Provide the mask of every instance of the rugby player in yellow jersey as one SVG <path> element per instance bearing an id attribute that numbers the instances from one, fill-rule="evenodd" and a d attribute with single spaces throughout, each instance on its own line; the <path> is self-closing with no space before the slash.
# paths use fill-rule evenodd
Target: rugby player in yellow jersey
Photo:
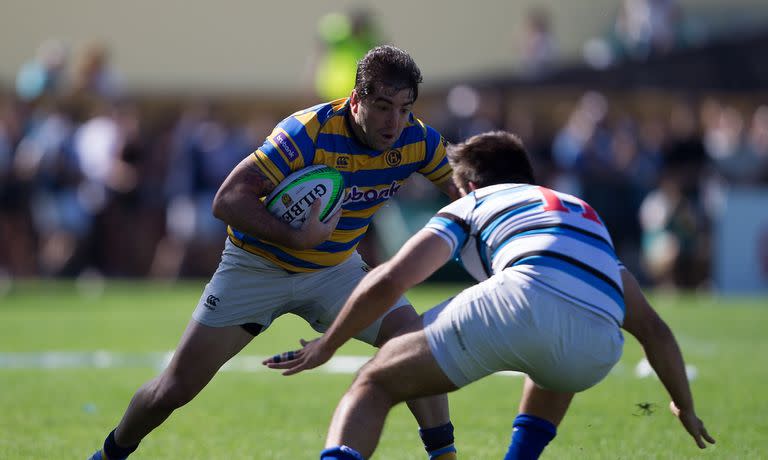
<path id="1" fill-rule="evenodd" d="M 442 136 L 413 116 L 412 111 L 422 77 L 417 65 L 407 53 L 390 45 L 371 49 L 359 63 L 355 84 L 350 97 L 299 111 L 279 123 L 261 147 L 235 167 L 219 189 L 213 204 L 213 214 L 228 224 L 228 236 L 219 267 L 205 289 L 168 367 L 136 391 L 118 426 L 106 438 L 103 446 L 90 460 L 122 460 L 138 448 L 139 442 L 179 407 L 190 401 L 203 389 L 221 367 L 281 315 L 291 312 L 302 317 L 320 333 L 330 326 L 351 292 L 369 269 L 355 250 L 374 214 L 414 172 L 422 174 L 453 199 L 458 197 L 447 160 Z M 318 200 L 302 228 L 294 229 L 269 213 L 260 199 L 270 193 L 281 180 L 292 172 L 314 164 L 332 165 L 344 175 L 346 190 L 342 210 L 326 223 L 320 222 Z M 446 395 L 440 395 L 408 402 L 420 428 L 420 434 L 430 458 L 443 460 L 456 458 Z M 377 347 L 396 335 L 401 327 L 419 318 L 405 297 L 400 297 L 384 315 L 356 337 Z"/>

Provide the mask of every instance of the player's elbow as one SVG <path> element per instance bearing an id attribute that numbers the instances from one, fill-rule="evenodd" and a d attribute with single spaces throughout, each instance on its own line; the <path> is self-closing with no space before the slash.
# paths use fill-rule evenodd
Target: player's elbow
<path id="1" fill-rule="evenodd" d="M 228 222 L 229 213 L 228 211 L 231 207 L 228 202 L 227 198 L 227 194 L 220 189 L 214 198 L 211 207 L 211 209 L 213 216 L 225 222 Z"/>
<path id="2" fill-rule="evenodd" d="M 672 336 L 671 330 L 664 320 L 659 316 L 655 314 L 644 317 L 642 321 L 638 321 L 635 327 L 630 331 L 638 340 L 642 344 L 661 343 L 669 340 Z"/>

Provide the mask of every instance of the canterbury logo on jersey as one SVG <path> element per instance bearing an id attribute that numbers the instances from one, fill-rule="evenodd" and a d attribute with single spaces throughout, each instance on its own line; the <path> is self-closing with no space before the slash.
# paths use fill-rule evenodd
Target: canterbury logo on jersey
<path id="1" fill-rule="evenodd" d="M 394 180 L 386 189 L 378 189 L 372 188 L 364 192 L 358 189 L 357 185 L 353 185 L 345 197 L 343 203 L 366 202 L 370 202 L 382 199 L 390 198 L 395 195 L 401 186 Z"/>

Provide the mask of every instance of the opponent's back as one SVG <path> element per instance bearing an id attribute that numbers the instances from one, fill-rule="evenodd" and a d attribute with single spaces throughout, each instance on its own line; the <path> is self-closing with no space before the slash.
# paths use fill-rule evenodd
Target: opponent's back
<path id="1" fill-rule="evenodd" d="M 473 277 L 481 281 L 504 269 L 511 268 L 527 274 L 536 282 L 542 284 L 559 295 L 621 324 L 624 316 L 624 305 L 619 264 L 609 233 L 597 214 L 588 204 L 576 197 L 539 186 L 524 184 L 500 184 L 479 189 L 442 209 L 427 225 L 451 244 L 454 254 Z"/>

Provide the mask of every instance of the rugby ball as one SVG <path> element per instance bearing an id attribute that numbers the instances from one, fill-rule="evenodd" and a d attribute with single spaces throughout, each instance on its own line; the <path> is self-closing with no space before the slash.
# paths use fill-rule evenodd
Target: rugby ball
<path id="1" fill-rule="evenodd" d="M 299 228 L 309 215 L 309 209 L 314 200 L 320 200 L 322 208 L 320 215 L 320 220 L 325 223 L 341 206 L 343 200 L 344 182 L 342 175 L 335 169 L 325 165 L 313 165 L 294 172 L 281 181 L 277 186 L 265 199 L 265 205 L 269 212 L 294 228 Z"/>

